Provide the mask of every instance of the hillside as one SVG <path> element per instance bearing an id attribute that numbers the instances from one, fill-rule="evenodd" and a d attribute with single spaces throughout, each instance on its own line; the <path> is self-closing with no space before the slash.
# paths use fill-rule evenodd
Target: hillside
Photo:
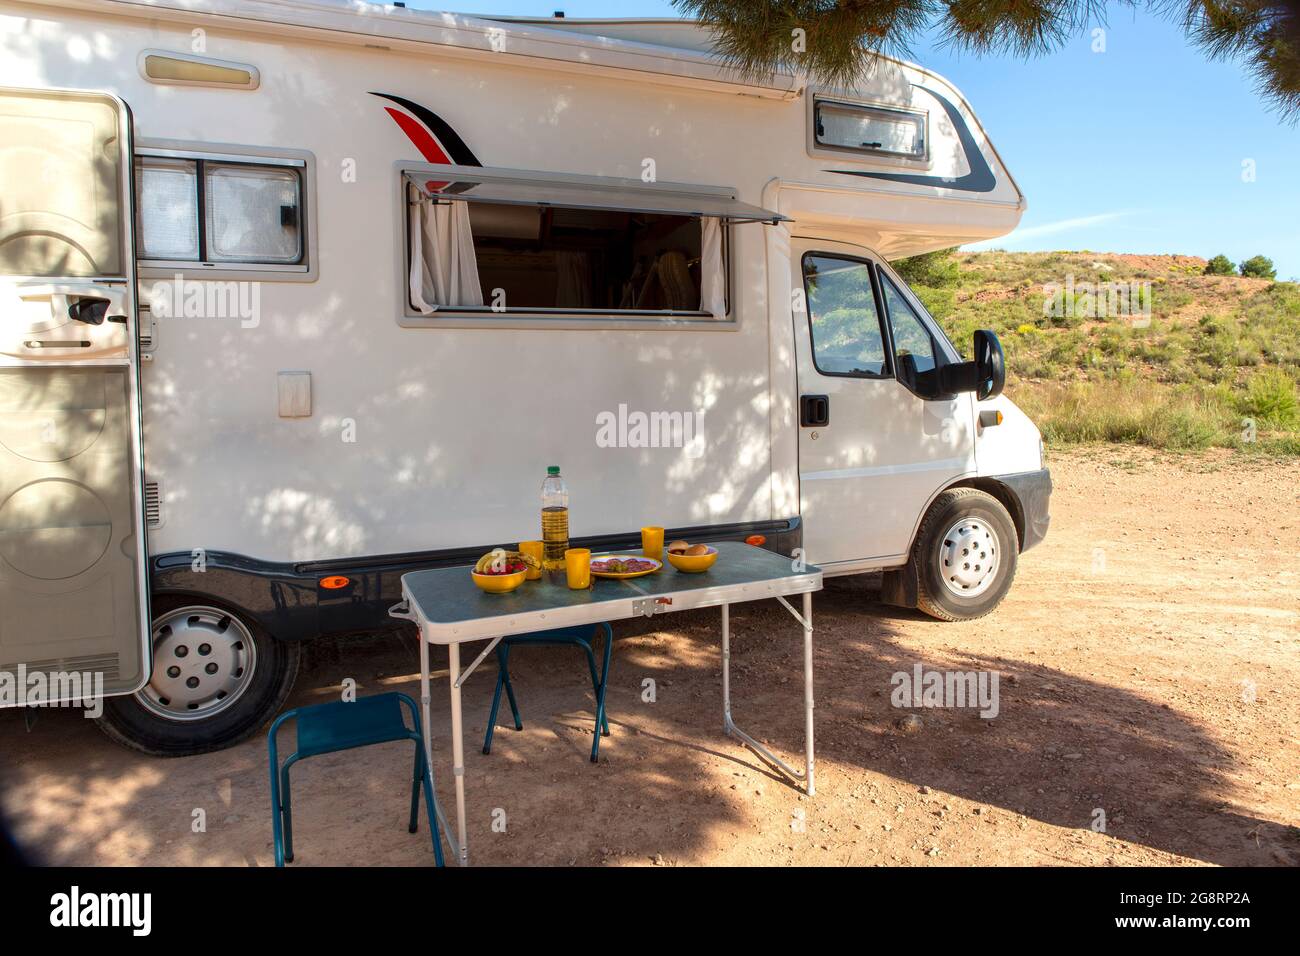
<path id="1" fill-rule="evenodd" d="M 1276 454 L 1300 454 L 1300 287 L 1296 283 L 1203 274 L 1207 261 L 1198 257 L 1080 252 L 992 253 L 939 253 L 894 263 L 961 349 L 968 352 L 973 330 L 990 327 L 1000 335 L 1009 363 L 1007 394 L 1034 417 L 1050 443 L 1090 441 L 1136 442 L 1162 448 L 1229 447 Z"/>

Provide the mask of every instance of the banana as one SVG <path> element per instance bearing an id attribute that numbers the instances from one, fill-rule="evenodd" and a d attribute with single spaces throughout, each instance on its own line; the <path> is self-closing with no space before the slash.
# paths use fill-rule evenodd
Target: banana
<path id="1" fill-rule="evenodd" d="M 503 570 L 508 563 L 521 562 L 534 569 L 538 568 L 539 564 L 532 556 L 516 551 L 507 551 L 497 548 L 479 558 L 474 569 L 476 573 L 486 573 L 489 569 Z"/>
<path id="2" fill-rule="evenodd" d="M 476 573 L 485 573 L 494 566 L 498 569 L 504 568 L 506 559 L 506 552 L 502 548 L 498 548 L 484 555 L 476 562 L 475 569 Z"/>

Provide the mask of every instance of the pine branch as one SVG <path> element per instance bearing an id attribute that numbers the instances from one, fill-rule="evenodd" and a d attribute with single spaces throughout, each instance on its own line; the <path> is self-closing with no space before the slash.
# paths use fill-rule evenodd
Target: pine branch
<path id="1" fill-rule="evenodd" d="M 713 27 L 717 53 L 741 74 L 752 77 L 788 70 L 834 86 L 853 86 L 872 69 L 880 56 L 909 57 L 913 42 L 928 29 L 937 28 L 945 44 L 980 54 L 1041 55 L 1055 50 L 1094 24 L 1105 24 L 1107 0 L 674 0 L 675 7 Z M 1114 5 L 1145 8 L 1180 20 L 1190 40 L 1213 59 L 1238 59 L 1255 78 L 1260 95 L 1292 123 L 1300 117 L 1300 0 L 1113 0 Z"/>
<path id="2" fill-rule="evenodd" d="M 1184 0 L 1183 24 L 1190 39 L 1212 59 L 1241 61 L 1254 78 L 1260 95 L 1277 109 L 1284 120 L 1293 124 L 1300 120 L 1300 3 L 1275 0 Z"/>

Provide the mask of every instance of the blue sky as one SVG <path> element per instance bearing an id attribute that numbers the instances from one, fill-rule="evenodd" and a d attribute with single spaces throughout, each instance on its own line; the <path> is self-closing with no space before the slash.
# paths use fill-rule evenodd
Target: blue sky
<path id="1" fill-rule="evenodd" d="M 1236 63 L 1210 62 L 1188 43 L 1176 24 L 1113 4 L 1105 30 L 1105 52 L 1094 52 L 1091 35 L 1079 36 L 1059 52 L 1030 60 L 953 55 L 934 42 L 914 49 L 914 60 L 948 77 L 969 99 L 1030 203 L 1019 230 L 986 246 L 1017 250 L 1079 249 L 1157 254 L 1228 255 L 1235 263 L 1260 252 L 1274 260 L 1280 278 L 1300 279 L 1300 129 L 1281 123 L 1254 92 L 1251 81 Z M 668 0 L 621 0 L 614 2 L 457 0 L 441 3 L 418 0 L 407 5 L 474 13 L 545 16 L 560 8 L 570 16 L 677 16 Z M 1254 181 L 1243 181 L 1243 162 L 1253 161 Z"/>

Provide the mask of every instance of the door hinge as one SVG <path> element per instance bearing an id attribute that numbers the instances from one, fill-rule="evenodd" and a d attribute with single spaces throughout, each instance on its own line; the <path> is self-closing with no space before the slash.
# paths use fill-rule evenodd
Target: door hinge
<path id="1" fill-rule="evenodd" d="M 633 600 L 632 604 L 633 616 L 643 616 L 650 617 L 668 611 L 673 602 L 670 597 L 647 597 Z"/>

